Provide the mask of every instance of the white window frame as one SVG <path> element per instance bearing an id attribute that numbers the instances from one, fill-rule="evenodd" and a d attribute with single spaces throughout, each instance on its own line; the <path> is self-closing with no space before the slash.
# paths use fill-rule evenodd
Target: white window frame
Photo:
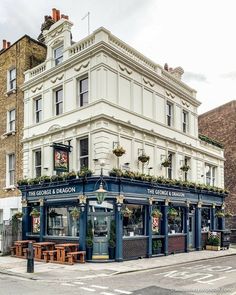
<path id="1" fill-rule="evenodd" d="M 34 170 L 34 177 L 37 177 L 42 176 L 42 151 L 41 149 L 37 149 L 33 151 L 33 158 L 34 168 L 33 166 Z M 36 165 L 36 153 L 37 153 L 40 152 L 41 154 L 41 161 L 40 165 Z M 40 168 L 40 175 L 37 175 L 37 169 Z"/>
<path id="2" fill-rule="evenodd" d="M 60 45 L 54 48 L 53 52 L 54 62 L 55 60 L 55 65 L 58 65 L 63 62 L 63 54 L 64 48 L 63 44 Z M 61 54 L 62 55 L 57 56 L 56 53 L 57 55 L 57 51 L 61 50 L 59 49 L 62 49 Z"/>
<path id="3" fill-rule="evenodd" d="M 88 95 L 89 96 L 89 79 L 88 76 L 85 76 L 81 78 L 78 81 L 78 103 L 79 107 L 82 107 L 88 105 L 89 101 L 89 97 L 88 98 L 88 99 L 87 103 L 85 103 L 83 102 L 82 104 L 82 99 L 83 95 L 87 93 L 87 97 Z M 87 82 L 88 86 L 88 87 L 86 91 L 82 91 L 81 89 L 81 85 L 82 81 L 86 80 L 87 78 L 88 84 Z"/>
<path id="4" fill-rule="evenodd" d="M 173 122 L 174 114 L 174 107 L 173 103 L 172 103 L 169 101 L 167 101 L 166 104 L 166 123 L 168 127 L 173 127 L 173 124 L 174 120 Z"/>
<path id="5" fill-rule="evenodd" d="M 172 152 L 168 152 L 168 160 L 170 160 L 171 164 L 171 165 L 167 167 L 167 178 L 172 179 L 174 178 L 174 160 L 175 154 Z"/>
<path id="6" fill-rule="evenodd" d="M 6 168 L 6 187 L 10 187 L 14 186 L 15 183 L 15 161 L 16 163 L 15 154 L 13 153 L 7 155 Z M 13 158 L 14 160 L 14 165 L 13 165 L 14 167 L 9 167 L 11 166 L 10 163 L 10 157 L 11 157 L 14 156 Z M 12 177 L 11 176 L 11 172 L 13 175 L 13 182 L 11 182 Z"/>
<path id="7" fill-rule="evenodd" d="M 59 115 L 63 114 L 64 101 L 63 102 L 64 98 L 63 88 L 62 86 L 57 88 L 54 91 L 54 102 L 55 116 L 61 116 Z M 60 91 L 62 91 L 62 99 L 61 101 L 57 101 L 57 93 Z M 62 104 L 62 112 L 57 114 L 57 105 L 59 105 Z"/>
<path id="8" fill-rule="evenodd" d="M 9 92 L 15 90 L 16 90 L 16 69 L 17 68 L 13 67 L 8 70 L 7 79 L 7 91 Z M 12 73 L 14 71 L 15 75 L 12 79 Z M 13 86 L 12 84 L 13 82 Z"/>
<path id="9" fill-rule="evenodd" d="M 16 110 L 15 108 L 10 110 L 7 113 L 7 133 L 14 132 L 15 132 L 16 124 Z M 14 119 L 12 119 L 12 115 L 14 112 Z M 12 125 L 14 125 L 14 128 L 12 128 Z"/>
<path id="10" fill-rule="evenodd" d="M 185 110 L 183 110 L 182 113 L 182 132 L 184 133 L 188 133 L 189 129 L 189 112 L 188 112 Z"/>
<path id="11" fill-rule="evenodd" d="M 35 98 L 34 101 L 34 122 L 37 124 L 41 122 L 42 122 L 42 96 L 39 96 Z M 41 109 L 37 109 L 37 102 L 40 101 L 41 99 Z M 37 115 L 39 116 L 39 120 L 37 122 Z"/>
<path id="12" fill-rule="evenodd" d="M 81 166 L 81 159 L 83 159 L 87 158 L 88 160 L 88 167 L 86 168 L 89 168 L 89 137 L 87 136 L 81 138 L 78 138 L 77 143 L 78 141 L 78 143 L 77 147 L 78 145 L 78 170 L 80 170 L 84 167 Z M 87 139 L 88 143 L 88 153 L 85 155 L 81 156 L 81 141 L 84 140 Z"/>
<path id="13" fill-rule="evenodd" d="M 205 164 L 205 184 L 208 185 L 212 186 L 216 186 L 216 179 L 217 167 L 213 165 L 206 163 Z M 209 171 L 209 176 L 207 176 L 207 174 Z M 209 170 L 206 168 L 209 167 Z"/>

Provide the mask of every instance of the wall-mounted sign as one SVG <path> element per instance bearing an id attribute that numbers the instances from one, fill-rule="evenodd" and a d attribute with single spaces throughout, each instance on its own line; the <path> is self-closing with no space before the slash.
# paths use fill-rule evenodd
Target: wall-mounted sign
<path id="1" fill-rule="evenodd" d="M 65 186 L 67 187 L 56 188 L 40 189 L 42 190 L 29 191 L 28 194 L 29 197 L 49 196 L 54 195 L 68 194 L 77 192 L 75 186 Z"/>
<path id="2" fill-rule="evenodd" d="M 71 147 L 70 145 L 58 144 L 53 143 L 55 144 L 52 145 L 53 149 L 54 166 L 54 170 L 56 171 L 63 172 L 69 172 L 69 154 Z"/>
<path id="3" fill-rule="evenodd" d="M 185 197 L 185 193 L 176 191 L 163 190 L 159 189 L 147 189 L 147 192 L 148 194 L 157 195 L 169 197 Z"/>

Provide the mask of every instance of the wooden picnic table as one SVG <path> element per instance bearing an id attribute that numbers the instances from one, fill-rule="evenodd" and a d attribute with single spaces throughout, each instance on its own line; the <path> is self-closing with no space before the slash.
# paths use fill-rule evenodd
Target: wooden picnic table
<path id="1" fill-rule="evenodd" d="M 14 244 L 15 248 L 16 247 L 15 251 L 16 255 L 16 257 L 21 257 L 25 256 L 23 254 L 23 250 L 24 248 L 28 248 L 28 243 L 31 242 L 35 243 L 35 240 L 18 240 L 20 241 L 15 241 Z"/>
<path id="2" fill-rule="evenodd" d="M 57 251 L 57 262 L 61 263 L 65 263 L 67 258 L 66 253 L 69 252 L 74 252 L 78 250 L 79 244 L 77 243 L 66 243 L 64 244 L 57 244 L 56 243 L 55 248 Z"/>
<path id="3" fill-rule="evenodd" d="M 33 246 L 35 251 L 34 255 L 35 259 L 40 260 L 44 259 L 43 258 L 43 251 L 49 251 L 54 249 L 54 247 L 55 243 L 51 242 L 37 242 L 39 243 L 34 243 Z"/>

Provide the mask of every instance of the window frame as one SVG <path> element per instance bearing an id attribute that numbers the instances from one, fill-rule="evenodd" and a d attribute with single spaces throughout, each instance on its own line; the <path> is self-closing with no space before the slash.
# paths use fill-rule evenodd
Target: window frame
<path id="1" fill-rule="evenodd" d="M 34 122 L 37 124 L 41 122 L 42 122 L 42 96 L 39 96 L 35 98 L 34 101 Z M 39 100 L 40 102 L 41 100 L 41 108 L 37 108 Z"/>
<path id="2" fill-rule="evenodd" d="M 63 92 L 63 88 L 62 86 L 57 88 L 54 91 L 54 103 L 55 109 L 54 107 L 55 111 L 55 116 L 61 116 L 59 115 L 63 114 L 63 101 L 64 103 L 63 98 L 64 94 Z M 58 97 L 58 93 L 61 91 L 62 95 L 62 99 L 60 101 L 58 100 L 57 102 Z M 60 112 L 57 113 L 57 109 L 59 112 L 60 108 L 60 105 L 62 105 L 62 109 L 60 114 Z"/>
<path id="3" fill-rule="evenodd" d="M 34 163 L 34 175 L 36 178 L 42 176 L 42 151 L 41 149 L 37 149 L 33 151 Z M 40 151 L 40 165 L 36 165 L 36 154 L 39 153 Z M 40 169 L 40 175 L 37 174 L 37 169 Z"/>
<path id="4" fill-rule="evenodd" d="M 79 169 L 77 170 L 80 170 L 86 166 L 82 166 L 81 163 L 81 159 L 84 160 L 82 159 L 87 159 L 88 165 L 87 169 L 88 167 L 89 169 L 89 137 L 87 136 L 83 137 L 78 139 L 78 167 Z M 85 140 L 86 139 L 87 141 L 88 151 L 86 155 L 81 155 L 81 141 Z"/>
<path id="5" fill-rule="evenodd" d="M 167 168 L 167 178 L 169 179 L 173 179 L 173 169 L 174 153 L 172 152 L 168 152 L 168 156 L 167 157 L 170 162 L 170 164 Z"/>
<path id="6" fill-rule="evenodd" d="M 89 80 L 88 75 L 83 77 L 78 80 L 78 103 L 79 107 L 81 107 L 85 106 L 89 104 Z M 82 82 L 84 81 L 87 80 L 87 89 L 84 91 L 82 91 Z M 84 102 L 83 98 L 86 93 L 87 95 L 87 102 Z"/>
<path id="7" fill-rule="evenodd" d="M 16 90 L 16 68 L 17 67 L 13 67 L 8 70 L 8 75 L 7 88 L 8 92 L 15 90 Z M 12 73 L 14 70 L 15 76 L 13 77 L 12 78 Z"/>
<path id="8" fill-rule="evenodd" d="M 166 123 L 168 127 L 173 127 L 173 119 L 174 113 L 173 109 L 174 111 L 173 103 L 169 101 L 167 101 L 166 104 Z"/>
<path id="9" fill-rule="evenodd" d="M 55 64 L 55 66 L 56 66 L 62 63 L 63 61 L 63 56 L 64 46 L 65 45 L 61 44 L 60 45 L 54 48 L 53 51 L 53 56 Z M 62 48 L 61 54 L 58 56 L 57 55 L 57 51 L 58 51 Z"/>
<path id="10" fill-rule="evenodd" d="M 188 112 L 185 110 L 183 110 L 182 113 L 182 132 L 184 133 L 188 133 L 189 129 L 189 112 Z"/>
<path id="11" fill-rule="evenodd" d="M 15 108 L 10 110 L 9 110 L 7 114 L 7 132 L 15 132 L 16 130 L 16 110 Z M 14 111 L 14 119 L 12 119 L 12 115 L 11 115 Z M 12 128 L 12 125 L 14 125 L 14 128 Z"/>
<path id="12" fill-rule="evenodd" d="M 205 184 L 208 185 L 212 186 L 216 186 L 216 178 L 217 166 L 212 165 L 207 163 L 205 163 Z M 209 167 L 210 176 L 207 176 L 207 167 Z"/>
<path id="13" fill-rule="evenodd" d="M 16 161 L 15 157 L 15 153 L 9 153 L 11 154 L 7 154 L 7 166 L 6 173 L 7 171 L 6 176 L 6 185 L 7 187 L 14 186 L 15 182 L 15 165 Z M 13 161 L 11 163 L 10 161 L 11 157 L 13 157 Z M 12 164 L 13 162 L 13 166 Z"/>

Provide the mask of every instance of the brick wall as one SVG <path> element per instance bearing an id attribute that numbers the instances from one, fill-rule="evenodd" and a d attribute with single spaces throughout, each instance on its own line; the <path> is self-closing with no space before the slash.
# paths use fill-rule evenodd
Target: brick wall
<path id="1" fill-rule="evenodd" d="M 173 235 L 168 237 L 168 253 L 170 254 L 174 253 L 178 253 L 185 252 L 185 244 L 186 236 L 184 235 L 179 235 L 181 236 L 175 235 L 177 236 Z"/>
<path id="2" fill-rule="evenodd" d="M 199 133 L 203 134 L 212 138 L 224 144 L 224 151 L 226 160 L 225 163 L 225 187 L 230 190 L 230 194 L 226 199 L 226 208 L 230 209 L 235 216 L 236 214 L 236 183 L 235 179 L 236 173 L 236 101 L 232 101 L 228 103 L 210 111 L 199 116 Z M 230 219 L 227 224 L 232 228 L 236 228 L 236 223 L 235 219 Z"/>
<path id="3" fill-rule="evenodd" d="M 23 153 L 22 152 L 22 144 L 24 117 L 23 93 L 21 89 L 24 81 L 24 72 L 29 69 L 44 61 L 46 56 L 46 48 L 36 41 L 25 35 L 6 50 L 0 53 L 0 114 L 0 164 L 1 162 L 0 171 L 0 198 L 15 196 L 20 195 L 20 192 L 16 190 L 3 190 L 6 186 L 6 155 L 10 153 L 14 153 L 16 162 L 15 167 L 15 183 L 23 177 L 22 172 L 23 167 L 22 160 Z M 15 107 L 16 113 L 16 131 L 15 135 L 3 136 L 7 129 L 7 112 Z M 7 93 L 7 74 L 9 69 L 16 67 L 16 89 L 15 93 Z"/>

